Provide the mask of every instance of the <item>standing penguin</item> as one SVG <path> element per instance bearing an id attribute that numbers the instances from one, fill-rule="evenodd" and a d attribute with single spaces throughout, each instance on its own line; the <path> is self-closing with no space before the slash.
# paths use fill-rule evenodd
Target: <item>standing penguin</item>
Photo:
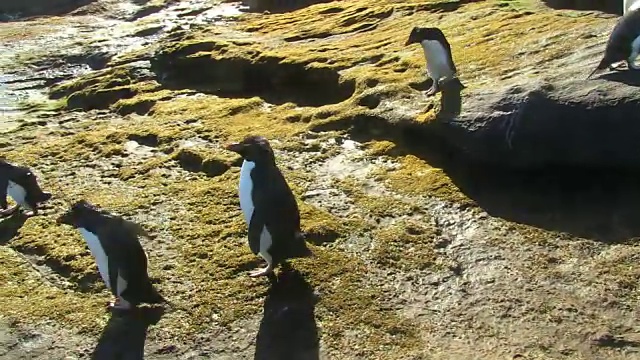
<path id="1" fill-rule="evenodd" d="M 227 145 L 226 149 L 240 154 L 244 160 L 240 171 L 239 190 L 240 205 L 249 228 L 248 233 L 249 247 L 255 255 L 259 254 L 267 263 L 267 267 L 263 269 L 258 269 L 250 273 L 251 278 L 271 274 L 277 265 L 289 258 L 313 256 L 312 252 L 308 249 L 301 231 L 299 210 L 294 196 L 282 173 L 276 165 L 274 153 L 269 143 L 263 136 L 248 136 L 241 142 Z"/>
<path id="2" fill-rule="evenodd" d="M 140 303 L 161 303 L 166 301 L 154 288 L 148 276 L 147 267 L 147 255 L 138 240 L 137 235 L 148 237 L 147 233 L 137 224 L 100 209 L 84 200 L 80 200 L 71 206 L 71 208 L 57 219 L 57 224 L 66 224 L 78 229 L 83 237 L 96 261 L 99 272 L 103 280 L 116 299 L 110 305 L 113 309 L 128 310 Z"/>
<path id="3" fill-rule="evenodd" d="M 438 28 L 414 27 L 411 32 L 409 37 L 404 46 L 407 46 L 411 44 L 418 43 L 422 46 L 427 64 L 426 66 L 428 75 L 433 81 L 432 87 L 427 92 L 427 96 L 432 95 L 438 92 L 441 79 L 446 79 L 457 82 L 460 88 L 466 88 L 457 77 L 457 70 L 453 60 L 450 45 L 442 31 Z"/>
<path id="4" fill-rule="evenodd" d="M 47 201 L 51 198 L 51 193 L 45 192 L 39 186 L 36 175 L 28 168 L 14 165 L 0 158 L 0 215 L 8 215 L 14 212 L 21 207 L 30 210 L 29 215 L 37 215 L 38 209 L 38 204 Z M 13 207 L 8 209 L 7 196 L 10 196 L 17 204 Z"/>
<path id="5" fill-rule="evenodd" d="M 626 61 L 630 69 L 636 70 L 640 69 L 635 63 L 635 59 L 640 53 L 640 9 L 636 9 L 627 12 L 619 19 L 611 33 L 606 46 L 604 56 L 596 68 L 586 79 L 589 79 L 596 73 L 606 69 L 607 67 L 611 70 L 615 70 L 612 64 L 622 61 Z"/>

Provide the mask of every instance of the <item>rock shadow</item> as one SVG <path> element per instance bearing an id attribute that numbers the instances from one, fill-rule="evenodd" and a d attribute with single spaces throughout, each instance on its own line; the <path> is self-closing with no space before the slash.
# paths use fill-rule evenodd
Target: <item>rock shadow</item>
<path id="1" fill-rule="evenodd" d="M 622 5 L 622 1 L 613 1 L 591 0 L 542 0 L 546 5 L 554 9 L 586 10 L 595 10 L 618 15 L 622 15 L 623 10 Z"/>
<path id="2" fill-rule="evenodd" d="M 0 245 L 4 245 L 16 237 L 22 227 L 25 223 L 28 218 L 23 212 L 19 209 L 9 216 L 0 219 Z"/>
<path id="3" fill-rule="evenodd" d="M 462 92 L 465 87 L 458 79 L 455 80 L 447 81 L 440 84 L 440 103 L 439 116 L 455 116 L 461 112 L 462 104 Z M 433 83 L 432 79 L 428 78 L 426 80 L 409 84 L 410 87 L 418 91 L 424 92 L 430 89 Z"/>
<path id="4" fill-rule="evenodd" d="M 164 308 L 160 307 L 141 307 L 128 312 L 113 312 L 98 341 L 98 343 L 91 356 L 91 360 L 113 360 L 124 359 L 129 360 L 144 359 L 144 347 L 149 326 L 157 323 L 164 314 Z"/>
<path id="5" fill-rule="evenodd" d="M 339 103 L 350 98 L 355 91 L 355 81 L 342 79 L 337 69 L 314 67 L 304 63 L 290 63 L 274 57 L 264 57 L 255 61 L 238 57 L 232 58 L 212 59 L 211 55 L 203 56 L 184 56 L 180 54 L 157 55 L 152 61 L 153 70 L 158 76 L 157 81 L 168 89 L 180 90 L 187 89 L 228 98 L 249 98 L 257 96 L 271 104 L 279 105 L 290 102 L 300 106 L 320 106 Z"/>
<path id="6" fill-rule="evenodd" d="M 242 2 L 248 6 L 248 12 L 262 12 L 267 11 L 270 13 L 282 13 L 295 11 L 312 5 L 331 2 L 333 0 L 246 0 Z"/>
<path id="7" fill-rule="evenodd" d="M 17 21 L 30 19 L 27 17 L 41 16 L 62 15 L 71 12 L 91 3 L 97 0 L 28 0 L 26 1 L 6 1 L 0 2 L 0 22 Z"/>
<path id="8" fill-rule="evenodd" d="M 605 73 L 594 79 L 602 79 L 614 82 L 622 83 L 631 86 L 636 87 L 640 87 L 640 71 L 634 70 L 626 70 L 609 72 Z"/>
<path id="9" fill-rule="evenodd" d="M 256 340 L 256 346 L 254 360 L 319 360 L 319 337 L 314 312 L 317 299 L 312 288 L 302 275 L 285 264 L 276 278 L 275 274 L 271 278 L 272 283 L 264 303 L 264 312 Z"/>
<path id="10" fill-rule="evenodd" d="M 386 140 L 394 142 L 398 147 L 393 156 L 411 154 L 417 156 L 432 166 L 442 168 L 446 174 L 461 191 L 489 214 L 512 222 L 521 223 L 552 231 L 568 233 L 575 236 L 608 243 L 622 243 L 631 241 L 640 236 L 640 222 L 636 221 L 640 210 L 640 171 L 621 170 L 617 168 L 602 168 L 544 166 L 533 169 L 519 169 L 471 160 L 469 155 L 438 136 L 438 121 L 426 124 L 406 119 L 393 123 L 379 116 L 360 114 L 341 122 L 334 122 L 317 126 L 312 131 L 346 130 L 354 141 Z"/>

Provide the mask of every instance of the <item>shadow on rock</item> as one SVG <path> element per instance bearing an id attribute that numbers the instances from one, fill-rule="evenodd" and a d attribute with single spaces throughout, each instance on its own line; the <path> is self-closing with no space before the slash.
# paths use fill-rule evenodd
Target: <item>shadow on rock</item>
<path id="1" fill-rule="evenodd" d="M 96 347 L 91 357 L 92 360 L 140 359 L 144 359 L 144 348 L 148 327 L 158 322 L 164 314 L 164 308 L 160 307 L 141 307 L 128 312 L 113 312 L 111 317 L 108 322 L 103 331 Z"/>
<path id="2" fill-rule="evenodd" d="M 17 235 L 19 231 L 25 223 L 28 218 L 22 211 L 18 210 L 10 216 L 0 220 L 0 245 L 3 245 L 10 241 Z"/>
<path id="3" fill-rule="evenodd" d="M 440 109 L 437 115 L 441 117 L 458 115 L 461 111 L 462 107 L 462 92 L 465 87 L 460 81 L 459 79 L 455 78 L 454 80 L 446 81 L 440 84 Z M 432 79 L 429 78 L 420 82 L 410 84 L 410 87 L 418 91 L 424 92 L 430 89 L 433 83 Z"/>
<path id="4" fill-rule="evenodd" d="M 0 22 L 5 21 L 9 21 L 17 19 L 21 20 L 25 17 L 47 15 L 61 15 L 72 11 L 96 1 L 97 0 L 28 0 L 26 1 L 0 1 Z M 12 17 L 8 16 L 3 14 L 10 14 L 15 15 Z"/>
<path id="5" fill-rule="evenodd" d="M 256 340 L 255 360 L 319 360 L 319 339 L 314 312 L 317 299 L 311 286 L 300 273 L 283 264 L 282 269 L 278 277 L 272 276 L 272 284 L 264 303 L 264 313 Z"/>
<path id="6" fill-rule="evenodd" d="M 619 71 L 615 71 L 603 74 L 598 78 L 614 82 L 622 83 L 630 86 L 639 87 L 640 85 L 640 71 L 636 70 L 625 70 L 627 69 Z"/>
<path id="7" fill-rule="evenodd" d="M 413 154 L 432 166 L 443 169 L 446 174 L 459 189 L 490 215 L 552 231 L 563 232 L 576 236 L 609 243 L 627 242 L 640 235 L 640 224 L 637 220 L 637 215 L 640 211 L 640 170 L 623 170 L 619 167 L 608 168 L 599 163 L 595 166 L 544 163 L 539 161 L 535 162 L 536 166 L 520 168 L 499 163 L 503 158 L 497 157 L 495 162 L 480 161 L 469 154 L 469 150 L 450 143 L 441 133 L 442 121 L 449 121 L 439 115 L 437 121 L 430 123 L 418 123 L 409 118 L 392 121 L 373 114 L 365 116 L 361 114 L 345 120 L 316 126 L 315 131 L 347 130 L 354 141 L 365 142 L 376 140 L 386 140 L 394 142 L 398 146 L 393 155 Z M 481 140 L 486 142 L 486 148 L 476 147 L 477 151 L 487 151 L 495 142 L 488 136 Z M 584 145 L 567 142 L 566 147 Z M 500 135 L 494 141 L 503 141 L 504 136 Z M 528 156 L 532 158 L 540 154 L 533 152 Z"/>

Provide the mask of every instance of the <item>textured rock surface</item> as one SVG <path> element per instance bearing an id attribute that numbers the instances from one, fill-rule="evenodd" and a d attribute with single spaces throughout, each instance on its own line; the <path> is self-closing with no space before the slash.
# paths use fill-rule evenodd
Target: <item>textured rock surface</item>
<path id="1" fill-rule="evenodd" d="M 635 115 L 640 109 L 640 73 L 627 71 L 607 74 L 596 80 L 573 79 L 567 80 L 558 78 L 553 81 L 528 81 L 520 84 L 490 89 L 470 95 L 464 99 L 462 115 L 452 119 L 443 119 L 436 126 L 439 134 L 443 136 L 454 146 L 462 150 L 473 159 L 501 165 L 523 168 L 532 168 L 548 166 L 602 167 L 621 168 L 640 170 L 640 148 L 636 145 L 640 134 L 640 123 Z"/>
<path id="2" fill-rule="evenodd" d="M 147 359 L 275 359 L 286 350 L 303 359 L 636 359 L 640 350 L 638 315 L 640 178 L 601 165 L 633 165 L 637 161 L 631 143 L 635 127 L 623 109 L 638 114 L 632 74 L 604 75 L 592 81 L 582 81 L 599 60 L 616 17 L 596 11 L 554 10 L 538 0 L 379 0 L 333 1 L 283 13 L 243 13 L 238 4 L 205 0 L 100 0 L 69 15 L 0 23 L 0 132 L 0 156 L 33 167 L 43 186 L 55 194 L 37 218 L 0 218 L 0 358 L 59 359 L 141 354 Z M 262 263 L 249 251 L 237 196 L 240 158 L 223 147 L 251 133 L 267 136 L 299 202 L 303 227 L 316 258 L 291 261 L 291 269 L 279 269 L 277 282 L 249 278 L 246 273 Z M 145 310 L 122 318 L 103 311 L 110 296 L 98 276 L 94 261 L 77 231 L 52 223 L 58 214 L 80 197 L 140 223 L 154 238 L 142 240 L 149 257 L 149 270 L 160 291 L 175 305 L 160 314 Z M 403 46 L 415 24 L 432 24 L 444 29 L 465 88 L 459 96 L 449 88 L 443 102 L 451 113 L 443 117 L 440 94 L 427 99 L 424 58 L 419 46 Z M 588 168 L 548 167 L 552 163 L 597 166 Z M 484 160 L 507 166 L 495 167 L 469 159 Z M 546 169 L 521 172 L 539 165 Z"/>

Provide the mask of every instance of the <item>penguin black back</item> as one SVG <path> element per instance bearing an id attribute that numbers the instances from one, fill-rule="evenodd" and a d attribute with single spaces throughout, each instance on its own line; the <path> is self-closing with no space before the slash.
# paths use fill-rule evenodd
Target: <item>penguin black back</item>
<path id="1" fill-rule="evenodd" d="M 416 43 L 419 44 L 426 40 L 439 42 L 446 50 L 448 59 L 448 66 L 452 69 L 454 73 L 457 72 L 452 56 L 451 47 L 443 32 L 439 28 L 433 27 L 421 27 L 415 26 L 412 30 L 408 39 L 405 46 Z"/>
<path id="2" fill-rule="evenodd" d="M 310 256 L 310 251 L 306 246 L 301 230 L 299 209 L 295 197 L 284 176 L 276 164 L 274 153 L 269 143 L 263 136 L 247 136 L 242 142 L 229 145 L 227 149 L 238 153 L 247 161 L 255 164 L 250 173 L 252 186 L 251 193 L 251 200 L 254 208 L 249 223 L 249 244 L 252 250 L 256 255 L 260 250 L 261 233 L 265 227 L 270 234 L 273 241 L 268 252 L 272 256 L 274 265 L 285 259 L 293 257 Z"/>
<path id="3" fill-rule="evenodd" d="M 38 183 L 37 176 L 27 167 L 14 165 L 0 158 L 0 209 L 4 210 L 8 208 L 7 195 L 11 196 L 17 204 L 16 208 L 5 211 L 1 211 L 2 215 L 13 211 L 19 206 L 28 207 L 36 216 L 38 205 L 50 199 L 52 195 L 42 190 Z"/>
<path id="4" fill-rule="evenodd" d="M 166 301 L 153 287 L 147 274 L 147 256 L 138 239 L 139 234 L 145 236 L 146 232 L 142 231 L 140 226 L 119 216 L 114 215 L 84 200 L 80 200 L 71 206 L 71 208 L 57 219 L 58 224 L 66 224 L 79 229 L 85 229 L 89 232 L 96 235 L 108 259 L 108 267 L 111 289 L 113 293 L 117 293 L 117 279 L 119 270 L 123 275 L 128 284 L 126 288 L 122 293 L 122 297 L 135 303 L 145 302 L 150 303 L 158 303 Z"/>

